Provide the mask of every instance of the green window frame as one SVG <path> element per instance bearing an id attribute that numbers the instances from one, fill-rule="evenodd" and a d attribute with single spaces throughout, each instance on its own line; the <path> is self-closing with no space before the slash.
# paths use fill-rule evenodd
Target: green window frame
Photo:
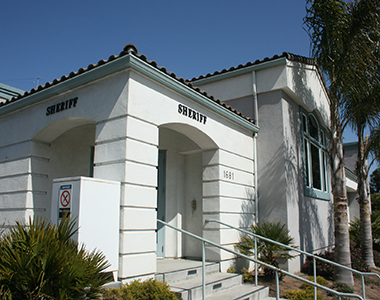
<path id="1" fill-rule="evenodd" d="M 301 122 L 303 157 L 304 187 L 305 195 L 312 197 L 326 200 L 330 200 L 329 168 L 328 159 L 327 144 L 326 133 L 320 124 L 319 118 L 313 113 L 309 113 L 301 109 L 300 115 L 301 117 Z"/>

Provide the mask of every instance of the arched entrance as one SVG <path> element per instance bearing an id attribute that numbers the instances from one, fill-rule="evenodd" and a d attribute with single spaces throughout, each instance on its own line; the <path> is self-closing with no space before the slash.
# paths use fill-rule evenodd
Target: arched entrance
<path id="1" fill-rule="evenodd" d="M 199 130 L 193 127 L 183 124 L 173 123 L 160 126 L 159 131 L 159 161 L 157 207 L 158 212 L 157 217 L 177 227 L 191 232 L 199 236 L 203 236 L 203 154 L 204 150 L 214 149 L 218 147 L 209 137 Z M 199 241 L 170 229 L 166 229 L 159 226 L 157 237 L 157 257 L 164 258 L 172 257 L 201 258 L 201 245 Z"/>
<path id="2" fill-rule="evenodd" d="M 82 176 L 92 177 L 95 137 L 95 129 L 96 125 L 94 121 L 82 118 L 66 118 L 51 123 L 34 136 L 32 149 L 31 164 L 32 173 L 41 174 L 42 171 L 44 176 L 32 176 L 32 185 L 34 189 L 38 188 L 39 192 L 33 194 L 33 203 L 34 207 L 46 207 L 46 210 L 41 214 L 50 219 L 51 208 L 52 190 L 53 179 L 60 178 Z M 44 187 L 41 191 L 39 187 Z"/>

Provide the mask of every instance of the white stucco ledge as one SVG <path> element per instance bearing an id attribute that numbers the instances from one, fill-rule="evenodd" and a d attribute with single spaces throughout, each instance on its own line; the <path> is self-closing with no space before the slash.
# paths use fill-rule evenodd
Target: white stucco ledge
<path id="1" fill-rule="evenodd" d="M 346 176 L 346 184 L 347 192 L 356 192 L 357 190 L 357 176 L 349 170 L 350 169 L 345 168 Z"/>

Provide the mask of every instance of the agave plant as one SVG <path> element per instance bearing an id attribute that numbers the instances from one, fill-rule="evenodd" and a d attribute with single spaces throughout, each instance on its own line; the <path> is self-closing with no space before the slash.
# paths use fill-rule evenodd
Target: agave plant
<path id="1" fill-rule="evenodd" d="M 57 226 L 40 218 L 29 220 L 29 225 L 17 221 L 15 227 L 4 233 L 0 240 L 0 299 L 84 299 L 88 297 L 95 300 L 99 295 L 100 287 L 111 280 L 106 274 L 102 273 L 109 265 L 102 253 L 97 251 L 88 252 L 83 245 L 81 246 L 71 238 L 75 232 L 75 221 L 65 218 Z"/>
<path id="2" fill-rule="evenodd" d="M 289 234 L 290 231 L 287 229 L 285 224 L 268 222 L 261 222 L 263 223 L 251 225 L 249 231 L 257 235 L 270 239 L 288 246 L 294 245 L 294 239 Z M 283 258 L 289 259 L 294 257 L 288 253 L 290 250 L 283 246 L 277 245 L 273 243 L 257 239 L 257 251 L 259 259 L 271 265 L 278 267 L 278 259 Z M 240 242 L 235 245 L 240 251 L 242 253 L 246 255 L 253 255 L 255 250 L 255 238 L 251 235 L 246 235 L 242 237 Z M 274 272 L 268 268 L 264 268 L 265 277 L 274 278 Z"/>

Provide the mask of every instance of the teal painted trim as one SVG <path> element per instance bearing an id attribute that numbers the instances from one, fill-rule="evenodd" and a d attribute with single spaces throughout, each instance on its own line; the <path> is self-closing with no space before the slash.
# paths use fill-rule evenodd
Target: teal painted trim
<path id="1" fill-rule="evenodd" d="M 24 91 L 20 89 L 7 85 L 0 83 L 0 97 L 6 99 L 11 99 L 11 98 L 16 96 L 21 95 L 25 92 Z"/>
<path id="2" fill-rule="evenodd" d="M 321 123 L 317 115 L 313 112 L 309 113 L 300 106 L 300 114 L 301 124 L 300 128 L 301 128 L 302 151 L 303 172 L 304 192 L 305 196 L 311 197 L 323 200 L 327 200 L 330 201 L 332 195 L 330 189 L 330 179 L 329 164 L 327 160 L 326 173 L 326 182 L 328 183 L 327 187 L 327 191 L 323 191 L 308 187 L 308 183 L 306 181 L 307 176 L 306 175 L 306 152 L 304 140 L 304 131 L 302 119 L 302 114 L 308 115 L 311 114 L 315 117 L 319 124 Z M 320 128 L 324 133 L 325 138 L 327 138 L 326 132 L 325 131 L 323 127 L 320 126 Z M 327 158 L 328 160 L 328 155 Z"/>
<path id="3" fill-rule="evenodd" d="M 356 174 L 354 173 L 346 167 L 345 168 L 346 177 L 356 182 L 357 182 L 358 179 Z"/>
<path id="4" fill-rule="evenodd" d="M 305 186 L 305 196 L 311 197 L 323 200 L 327 200 L 330 201 L 332 196 L 331 193 L 325 192 L 311 188 L 309 188 Z"/>
<path id="5" fill-rule="evenodd" d="M 357 146 L 358 142 L 350 142 L 348 143 L 344 143 L 343 146 L 344 150 L 357 150 Z"/>
<path id="6" fill-rule="evenodd" d="M 269 61 L 246 67 L 243 67 L 239 69 L 231 71 L 226 72 L 221 74 L 213 75 L 213 76 L 200 79 L 192 81 L 193 85 L 200 86 L 206 84 L 241 75 L 253 72 L 253 71 L 257 71 L 281 65 L 286 65 L 288 60 L 284 57 L 282 57 L 277 59 Z"/>
<path id="7" fill-rule="evenodd" d="M 127 68 L 129 63 L 129 55 L 121 57 L 100 67 L 96 67 L 93 69 L 86 71 L 82 74 L 76 75 L 75 77 L 66 79 L 65 81 L 61 82 L 50 87 L 34 93 L 28 96 L 14 102 L 12 102 L 4 106 L 0 107 L 0 116 L 14 111 L 47 99 L 83 85 L 114 73 Z"/>
<path id="8" fill-rule="evenodd" d="M 96 67 L 83 73 L 35 93 L 19 100 L 0 107 L 0 116 L 4 115 L 32 104 L 36 103 L 91 82 L 120 71 L 130 68 L 139 72 L 190 99 L 246 129 L 255 133 L 259 131 L 259 127 L 229 110 L 189 87 L 179 82 L 174 78 L 136 57 L 132 55 L 127 55 L 118 58 L 101 66 Z"/>
<path id="9" fill-rule="evenodd" d="M 259 131 L 259 127 L 258 126 L 239 116 L 235 113 L 225 108 L 219 104 L 204 96 L 184 84 L 180 84 L 177 80 L 135 57 L 131 57 L 131 66 L 134 70 L 138 71 L 143 74 L 148 76 L 152 79 L 177 92 L 185 97 L 190 99 L 199 104 L 222 116 L 239 125 L 244 128 L 254 132 L 255 133 Z"/>
<path id="10" fill-rule="evenodd" d="M 18 88 L 14 87 L 1 83 L 0 84 L 0 88 L 6 89 L 15 93 L 21 94 L 25 92 L 24 91 Z"/>

